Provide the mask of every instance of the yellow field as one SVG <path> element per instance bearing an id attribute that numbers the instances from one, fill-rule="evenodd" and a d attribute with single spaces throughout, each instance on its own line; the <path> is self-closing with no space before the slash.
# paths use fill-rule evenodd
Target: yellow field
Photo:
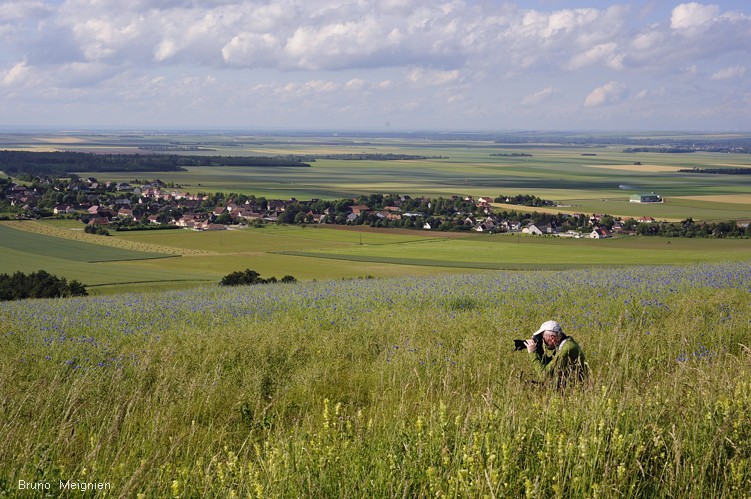
<path id="1" fill-rule="evenodd" d="M 72 144 L 85 143 L 89 141 L 84 139 L 73 137 L 35 137 L 35 141 L 36 140 L 43 142 L 51 143 Z"/>
<path id="2" fill-rule="evenodd" d="M 556 214 L 560 213 L 565 214 L 574 214 L 588 212 L 580 207 L 576 207 L 574 206 L 568 207 L 564 205 L 553 207 L 533 207 L 500 203 L 491 203 L 491 207 L 509 211 L 518 211 Z M 683 219 L 680 218 L 661 216 L 659 219 L 668 222 L 677 222 Z M 631 218 L 635 215 L 624 214 L 615 212 L 617 213 L 608 213 L 612 216 L 623 218 Z"/>
<path id="3" fill-rule="evenodd" d="M 3 146 L 3 150 L 14 151 L 39 152 L 56 152 L 60 149 L 53 146 L 43 145 L 34 145 L 32 146 Z"/>
<path id="4" fill-rule="evenodd" d="M 742 204 L 751 204 L 751 193 L 747 194 L 736 194 L 714 195 L 681 196 L 675 196 L 674 199 L 681 199 L 702 201 L 723 203 Z"/>
<path id="5" fill-rule="evenodd" d="M 590 168 L 605 169 L 623 171 L 627 171 L 641 173 L 652 173 L 671 172 L 675 172 L 685 168 L 684 166 L 651 165 L 641 164 L 643 165 L 583 165 Z"/>
<path id="6" fill-rule="evenodd" d="M 180 248 L 150 243 L 137 242 L 114 237 L 104 237 L 86 233 L 81 229 L 58 227 L 48 224 L 35 221 L 3 221 L 2 224 L 12 228 L 67 239 L 137 251 L 186 256 L 208 256 L 220 254 L 212 251 Z"/>
<path id="7" fill-rule="evenodd" d="M 360 154 L 365 148 L 361 147 L 341 148 L 333 148 L 317 147 L 308 149 L 302 148 L 296 148 L 293 150 L 288 149 L 283 146 L 276 148 L 248 148 L 248 150 L 256 153 L 260 153 L 272 155 L 285 155 L 289 154 L 300 155 L 316 155 L 339 154 Z"/>

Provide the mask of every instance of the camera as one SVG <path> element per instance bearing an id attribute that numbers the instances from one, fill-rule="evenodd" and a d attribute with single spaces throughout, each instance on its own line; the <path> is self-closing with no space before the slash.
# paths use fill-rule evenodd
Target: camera
<path id="1" fill-rule="evenodd" d="M 531 338 L 535 341 L 536 347 L 536 353 L 543 354 L 543 347 L 542 334 L 537 335 Z M 525 342 L 527 340 L 515 339 L 514 342 L 514 348 L 516 351 L 525 350 L 527 349 Z"/>

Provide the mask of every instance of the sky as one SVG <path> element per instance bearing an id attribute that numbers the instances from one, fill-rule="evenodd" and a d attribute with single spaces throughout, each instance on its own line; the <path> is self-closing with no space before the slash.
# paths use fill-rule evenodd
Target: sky
<path id="1" fill-rule="evenodd" d="M 740 0 L 709 3 L 659 0 L 634 0 L 617 3 L 606 0 L 535 0 L 531 1 L 461 0 L 0 0 L 0 127 L 113 127 L 407 130 L 655 130 L 751 131 L 751 2 Z"/>

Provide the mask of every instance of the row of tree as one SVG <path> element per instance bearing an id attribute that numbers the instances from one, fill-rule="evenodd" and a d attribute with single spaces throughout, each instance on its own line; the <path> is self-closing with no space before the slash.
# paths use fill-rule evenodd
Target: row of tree
<path id="1" fill-rule="evenodd" d="M 66 176 L 72 172 L 88 171 L 93 172 L 163 171 L 180 171 L 188 167 L 211 166 L 281 167 L 309 167 L 310 165 L 299 161 L 275 157 L 211 156 L 204 156 L 169 154 L 100 154 L 66 151 L 48 152 L 15 151 L 3 150 L 0 153 L 0 163 L 6 173 L 15 176 L 22 174 Z"/>
<path id="2" fill-rule="evenodd" d="M 278 281 L 275 277 L 266 278 L 262 278 L 259 273 L 250 269 L 246 269 L 243 271 L 239 271 L 233 272 L 223 277 L 220 282 L 220 285 L 225 286 L 252 285 L 281 282 L 284 283 L 289 283 L 296 282 L 296 278 L 290 275 L 286 275 Z"/>
<path id="3" fill-rule="evenodd" d="M 751 168 L 745 167 L 741 167 L 737 168 L 700 168 L 684 169 L 680 169 L 679 172 L 690 173 L 715 174 L 742 175 L 747 175 L 751 174 Z"/>
<path id="4" fill-rule="evenodd" d="M 555 206 L 554 202 L 550 200 L 546 200 L 533 195 L 521 194 L 522 195 L 506 196 L 501 195 L 495 198 L 493 202 L 535 207 L 546 206 Z"/>
<path id="5" fill-rule="evenodd" d="M 68 281 L 64 278 L 60 278 L 45 271 L 41 270 L 27 275 L 21 272 L 16 272 L 12 275 L 0 274 L 0 301 L 18 300 L 29 298 L 55 298 L 60 297 L 83 296 L 87 295 L 84 285 L 75 280 Z"/>
<path id="6" fill-rule="evenodd" d="M 698 238 L 743 238 L 751 237 L 751 225 L 744 227 L 738 225 L 735 221 L 713 222 L 704 222 L 698 223 L 689 218 L 680 222 L 664 222 L 642 223 L 636 225 L 635 229 L 638 235 L 653 236 Z"/>

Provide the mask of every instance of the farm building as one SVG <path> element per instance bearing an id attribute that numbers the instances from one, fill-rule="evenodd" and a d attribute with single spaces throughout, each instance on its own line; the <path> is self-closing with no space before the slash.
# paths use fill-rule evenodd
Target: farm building
<path id="1" fill-rule="evenodd" d="M 630 196 L 630 202 L 639 203 L 660 203 L 664 201 L 661 196 L 656 194 L 653 192 L 648 194 L 635 194 Z"/>

